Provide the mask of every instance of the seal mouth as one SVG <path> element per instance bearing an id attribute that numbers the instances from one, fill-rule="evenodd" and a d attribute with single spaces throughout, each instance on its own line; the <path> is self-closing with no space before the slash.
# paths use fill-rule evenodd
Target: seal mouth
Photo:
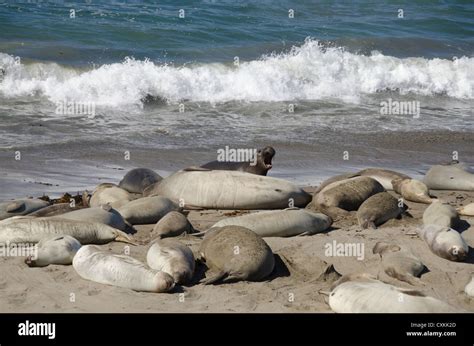
<path id="1" fill-rule="evenodd" d="M 271 167 L 271 163 L 273 158 L 275 154 L 275 150 L 271 147 L 266 146 L 268 147 L 258 150 L 258 154 L 262 156 L 264 164 L 266 165 L 270 165 L 270 169 Z"/>

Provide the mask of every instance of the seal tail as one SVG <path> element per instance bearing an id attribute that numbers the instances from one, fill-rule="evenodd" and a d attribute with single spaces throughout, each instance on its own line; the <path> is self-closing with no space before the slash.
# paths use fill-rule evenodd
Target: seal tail
<path id="1" fill-rule="evenodd" d="M 118 231 L 117 229 L 117 235 L 115 239 L 114 240 L 118 242 L 122 242 L 134 245 L 136 246 L 139 245 L 137 242 L 132 241 L 132 240 L 129 235 L 121 231 Z"/>
<path id="2" fill-rule="evenodd" d="M 372 220 L 365 220 L 361 222 L 360 225 L 363 229 L 375 229 L 377 228 L 375 222 Z"/>
<path id="3" fill-rule="evenodd" d="M 214 284 L 223 280 L 229 275 L 227 272 L 219 271 L 221 272 L 219 272 L 213 276 L 204 279 L 199 282 L 200 283 L 204 285 L 207 285 Z"/>
<path id="4" fill-rule="evenodd" d="M 190 235 L 196 237 L 200 237 L 198 238 L 205 236 L 205 233 L 206 235 L 207 231 L 201 231 L 203 232 L 191 233 L 187 233 Z"/>

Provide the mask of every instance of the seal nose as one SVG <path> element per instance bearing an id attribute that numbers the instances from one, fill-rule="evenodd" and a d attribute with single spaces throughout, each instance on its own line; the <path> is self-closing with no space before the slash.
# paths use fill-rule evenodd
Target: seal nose
<path id="1" fill-rule="evenodd" d="M 34 266 L 35 262 L 35 261 L 32 260 L 32 256 L 28 256 L 25 260 L 24 262 L 30 267 Z"/>

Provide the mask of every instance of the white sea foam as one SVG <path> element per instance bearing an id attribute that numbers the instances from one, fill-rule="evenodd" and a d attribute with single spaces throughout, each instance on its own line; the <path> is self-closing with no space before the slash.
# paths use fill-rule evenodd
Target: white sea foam
<path id="1" fill-rule="evenodd" d="M 159 64 L 146 60 L 125 59 L 122 63 L 107 64 L 88 71 L 75 70 L 51 63 L 16 64 L 12 56 L 0 53 L 0 67 L 6 72 L 0 79 L 0 94 L 4 97 L 22 97 L 30 95 L 44 96 L 53 102 L 64 101 L 93 102 L 99 105 L 117 107 L 127 105 L 141 105 L 141 101 L 145 95 L 159 96 L 173 102 L 184 100 L 217 103 L 232 101 L 268 101 L 315 100 L 330 98 L 356 103 L 361 96 L 387 90 L 394 90 L 402 94 L 411 93 L 423 95 L 445 95 L 459 99 L 474 99 L 474 58 L 464 57 L 453 59 L 398 58 L 374 52 L 370 56 L 354 54 L 339 48 L 323 48 L 315 40 L 307 40 L 302 46 L 293 48 L 290 52 L 263 57 L 258 60 L 243 62 L 238 67 L 231 64 L 212 63 L 197 65 L 176 66 Z"/>

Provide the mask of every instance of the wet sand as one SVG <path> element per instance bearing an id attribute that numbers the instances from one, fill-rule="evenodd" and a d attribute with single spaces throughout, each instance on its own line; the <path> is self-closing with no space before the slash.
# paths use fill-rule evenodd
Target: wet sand
<path id="1" fill-rule="evenodd" d="M 458 151 L 459 160 L 474 166 L 474 132 L 433 131 L 429 132 L 414 131 L 410 132 L 389 131 L 377 133 L 356 134 L 337 130 L 314 128 L 314 137 L 303 139 L 306 144 L 283 142 L 261 142 L 256 139 L 253 143 L 232 143 L 232 138 L 221 147 L 228 146 L 238 148 L 260 148 L 271 144 L 276 150 L 272 168 L 269 172 L 269 176 L 286 179 L 303 186 L 317 185 L 330 176 L 369 167 L 381 167 L 395 170 L 408 174 L 414 178 L 420 178 L 433 164 L 452 161 L 453 151 Z M 184 149 L 167 149 L 136 147 L 125 144 L 118 137 L 116 142 L 69 146 L 65 145 L 50 145 L 37 147 L 0 149 L 0 201 L 10 199 L 31 196 L 37 197 L 44 194 L 57 197 L 66 192 L 74 194 L 85 189 L 91 189 L 103 182 L 118 182 L 127 170 L 138 167 L 149 167 L 164 176 L 183 168 L 215 160 L 218 148 L 208 148 L 192 147 Z M 15 151 L 21 151 L 22 160 L 15 160 Z M 125 151 L 130 152 L 130 160 L 125 160 Z M 345 151 L 349 155 L 344 157 Z"/>

